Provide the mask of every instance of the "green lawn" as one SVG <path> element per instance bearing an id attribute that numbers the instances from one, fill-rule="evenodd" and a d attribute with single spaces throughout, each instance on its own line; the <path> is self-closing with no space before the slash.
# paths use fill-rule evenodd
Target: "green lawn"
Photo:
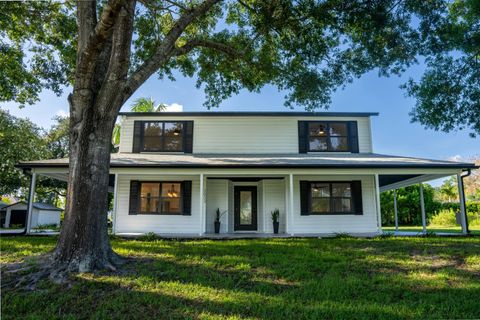
<path id="1" fill-rule="evenodd" d="M 461 227 L 460 226 L 456 227 L 434 226 L 427 226 L 427 232 L 451 233 L 458 233 L 458 234 L 462 233 Z M 418 232 L 422 232 L 422 226 L 399 226 L 399 231 Z M 470 226 L 469 229 L 471 234 L 476 235 L 480 235 L 480 227 L 478 226 Z M 395 227 L 391 226 L 387 226 L 389 227 L 382 227 L 383 232 L 384 231 L 395 231 Z"/>
<path id="2" fill-rule="evenodd" d="M 384 319 L 407 318 L 480 318 L 480 238 L 397 238 L 390 237 L 370 239 L 338 238 L 326 239 L 269 239 L 214 241 L 210 240 L 174 241 L 160 240 L 151 242 L 115 239 L 112 246 L 122 255 L 136 257 L 123 270 L 113 274 L 82 274 L 75 277 L 71 287 L 44 283 L 34 292 L 17 291 L 10 289 L 2 289 L 2 319 L 79 319 L 265 319 L 380 318 Z M 56 238 L 38 237 L 1 237 L 1 261 L 3 265 L 46 252 L 53 248 Z"/>

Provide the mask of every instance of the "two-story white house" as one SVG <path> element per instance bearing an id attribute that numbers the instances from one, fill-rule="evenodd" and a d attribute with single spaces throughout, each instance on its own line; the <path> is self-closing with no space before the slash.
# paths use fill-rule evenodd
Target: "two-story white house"
<path id="1" fill-rule="evenodd" d="M 121 140 L 118 153 L 111 154 L 111 190 L 114 194 L 113 231 L 117 234 L 138 234 L 150 232 L 167 236 L 207 236 L 213 233 L 217 208 L 222 212 L 220 234 L 251 233 L 269 235 L 273 233 L 271 214 L 275 209 L 279 210 L 280 233 L 285 235 L 310 236 L 338 233 L 373 235 L 381 232 L 379 192 L 456 174 L 474 168 L 474 164 L 384 155 L 373 153 L 370 117 L 378 113 L 242 112 L 181 112 L 133 113 L 123 112 L 121 116 Z M 23 162 L 19 166 L 34 173 L 66 180 L 68 169 L 68 159 Z"/>

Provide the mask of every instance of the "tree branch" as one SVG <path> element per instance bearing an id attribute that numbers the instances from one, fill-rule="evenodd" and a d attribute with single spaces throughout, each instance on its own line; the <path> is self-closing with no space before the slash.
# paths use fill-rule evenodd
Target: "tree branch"
<path id="1" fill-rule="evenodd" d="M 238 51 L 231 47 L 226 44 L 206 39 L 193 39 L 189 41 L 183 46 L 176 48 L 174 52 L 174 56 L 178 56 L 186 54 L 196 47 L 203 47 L 213 49 L 219 51 L 228 55 L 234 58 L 242 57 L 243 52 Z"/>
<path id="2" fill-rule="evenodd" d="M 175 43 L 190 23 L 207 12 L 216 4 L 223 0 L 205 0 L 205 1 L 184 13 L 176 22 L 157 49 L 155 54 L 134 72 L 128 80 L 124 92 L 124 100 L 128 99 L 131 95 L 134 92 L 154 73 L 164 64 L 166 63 L 173 54 L 175 49 Z"/>

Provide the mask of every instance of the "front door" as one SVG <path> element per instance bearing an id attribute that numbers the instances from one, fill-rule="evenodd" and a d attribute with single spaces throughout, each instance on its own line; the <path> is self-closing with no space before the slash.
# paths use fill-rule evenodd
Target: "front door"
<path id="1" fill-rule="evenodd" d="M 234 186 L 234 231 L 247 230 L 257 230 L 257 186 Z"/>

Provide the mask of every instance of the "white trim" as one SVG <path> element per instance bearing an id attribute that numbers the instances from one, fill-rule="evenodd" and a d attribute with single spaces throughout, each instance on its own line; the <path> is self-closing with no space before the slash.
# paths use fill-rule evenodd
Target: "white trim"
<path id="1" fill-rule="evenodd" d="M 118 203 L 117 205 L 118 197 L 118 182 L 119 174 L 115 174 L 114 190 L 113 194 L 114 200 L 113 198 L 112 224 L 112 233 L 115 234 L 116 232 L 117 213 Z"/>
<path id="2" fill-rule="evenodd" d="M 36 183 L 36 174 L 34 169 L 32 169 L 31 178 L 30 190 L 29 194 L 27 210 L 27 225 L 25 226 L 26 230 L 26 234 L 30 234 L 31 224 L 32 226 L 33 209 L 33 205 L 35 193 Z"/>
<path id="3" fill-rule="evenodd" d="M 422 183 L 419 183 L 420 199 L 421 210 L 422 226 L 422 230 L 423 234 L 426 234 L 427 231 L 426 226 L 426 216 L 424 200 L 423 185 Z"/>
<path id="4" fill-rule="evenodd" d="M 462 232 L 463 234 L 467 234 L 467 222 L 466 220 L 467 218 L 465 205 L 464 190 L 463 182 L 461 174 L 457 174 L 457 182 L 459 197 L 460 210 L 461 222 Z"/>
<path id="5" fill-rule="evenodd" d="M 395 227 L 395 231 L 398 231 L 398 213 L 397 196 L 396 189 L 393 190 L 394 198 L 394 213 Z"/>
<path id="6" fill-rule="evenodd" d="M 199 179 L 200 180 L 199 197 L 199 206 L 200 212 L 199 216 L 200 222 L 200 230 L 199 235 L 203 235 L 205 233 L 206 221 L 206 217 L 204 214 L 204 205 L 205 201 L 204 196 L 204 175 L 202 172 Z"/>
<path id="7" fill-rule="evenodd" d="M 293 175 L 294 174 L 289 174 L 289 216 L 287 216 L 287 219 L 289 219 L 289 230 L 288 232 L 292 235 L 294 235 L 293 221 L 294 209 L 294 202 L 293 204 L 294 199 L 293 192 L 294 194 Z"/>
<path id="8" fill-rule="evenodd" d="M 375 204 L 377 213 L 376 218 L 377 216 L 377 229 L 380 233 L 382 229 L 381 216 L 381 208 L 380 195 L 379 176 L 378 174 L 375 174 L 375 199 L 376 203 Z M 363 188 L 362 190 L 362 198 L 363 196 Z"/>

